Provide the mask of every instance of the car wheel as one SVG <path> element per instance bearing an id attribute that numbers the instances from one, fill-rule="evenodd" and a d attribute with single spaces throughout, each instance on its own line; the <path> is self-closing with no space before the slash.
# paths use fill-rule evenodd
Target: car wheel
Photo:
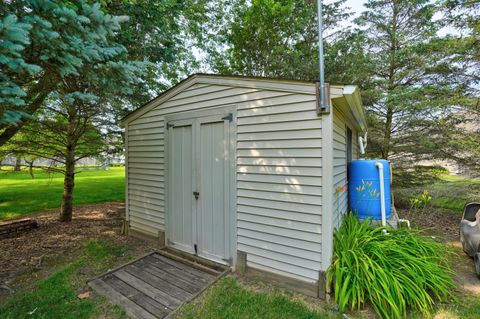
<path id="1" fill-rule="evenodd" d="M 480 279 L 480 254 L 478 251 L 474 256 L 474 261 L 476 274 L 479 279 Z"/>

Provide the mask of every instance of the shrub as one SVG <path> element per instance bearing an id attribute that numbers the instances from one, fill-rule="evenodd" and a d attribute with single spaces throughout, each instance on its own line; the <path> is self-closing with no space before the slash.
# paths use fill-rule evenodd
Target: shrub
<path id="1" fill-rule="evenodd" d="M 428 190 L 422 190 L 424 191 L 420 194 L 415 195 L 410 198 L 411 210 L 415 210 L 413 211 L 420 210 L 425 211 L 427 205 L 431 202 L 432 198 L 433 197 L 429 194 Z"/>
<path id="2" fill-rule="evenodd" d="M 433 308 L 435 300 L 444 301 L 454 298 L 454 290 L 455 286 L 452 277 L 453 273 L 449 266 L 444 246 L 430 238 L 408 229 L 401 229 L 395 230 L 390 227 L 383 227 L 373 228 L 369 220 L 361 222 L 353 215 L 346 215 L 340 228 L 334 232 L 334 253 L 332 263 L 328 271 L 329 285 L 334 285 L 335 299 L 341 312 L 347 309 L 360 309 L 366 302 L 370 302 L 379 316 L 385 318 L 406 318 L 407 309 L 416 310 L 427 316 Z"/>
<path id="3" fill-rule="evenodd" d="M 427 185 L 439 180 L 444 175 L 449 173 L 448 169 L 444 168 L 440 166 L 422 166 L 418 165 L 411 168 L 393 167 L 392 173 L 393 175 L 392 179 L 392 183 L 394 187 L 407 187 Z"/>
<path id="4" fill-rule="evenodd" d="M 110 167 L 125 167 L 125 164 L 123 163 L 114 163 L 110 164 Z"/>

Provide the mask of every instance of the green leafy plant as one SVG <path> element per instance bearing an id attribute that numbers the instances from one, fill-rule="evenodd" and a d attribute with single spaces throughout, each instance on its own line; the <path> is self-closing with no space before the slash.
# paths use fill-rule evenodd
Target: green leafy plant
<path id="1" fill-rule="evenodd" d="M 410 199 L 411 210 L 420 210 L 418 209 L 424 210 L 432 200 L 432 196 L 429 194 L 428 190 L 422 190 L 424 191 L 420 194 L 412 196 Z"/>
<path id="2" fill-rule="evenodd" d="M 449 266 L 444 246 L 430 238 L 408 229 L 400 229 L 396 230 L 389 227 L 382 227 L 374 228 L 369 220 L 361 221 L 355 215 L 346 215 L 340 228 L 334 232 L 334 253 L 331 265 L 327 271 L 329 285 L 334 287 L 335 299 L 341 312 L 350 309 L 360 309 L 365 303 L 370 302 L 378 315 L 383 318 L 405 318 L 408 309 L 416 310 L 426 316 L 430 313 L 436 300 L 445 301 L 454 298 L 454 283 L 452 279 L 452 271 Z"/>

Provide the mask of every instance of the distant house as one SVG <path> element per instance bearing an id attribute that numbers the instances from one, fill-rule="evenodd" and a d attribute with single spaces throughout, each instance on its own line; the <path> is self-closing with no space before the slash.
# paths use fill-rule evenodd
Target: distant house
<path id="1" fill-rule="evenodd" d="M 347 211 L 347 162 L 358 157 L 357 136 L 366 129 L 366 122 L 358 88 L 350 85 L 329 85 L 329 92 L 332 108 L 323 113 L 318 112 L 317 87 L 313 82 L 294 81 L 215 75 L 193 75 L 127 116 L 122 121 L 126 131 L 126 165 L 127 169 L 126 194 L 127 220 L 131 234 L 160 238 L 166 246 L 236 268 L 246 266 L 247 272 L 274 277 L 308 294 L 316 296 L 321 293 L 322 275 L 329 265 L 332 252 L 333 229 L 341 223 L 341 215 Z"/>

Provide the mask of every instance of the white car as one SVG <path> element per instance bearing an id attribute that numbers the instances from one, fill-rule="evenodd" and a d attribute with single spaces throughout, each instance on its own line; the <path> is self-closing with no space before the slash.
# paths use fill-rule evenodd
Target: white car
<path id="1" fill-rule="evenodd" d="M 480 278 L 480 203 L 476 202 L 465 204 L 462 220 L 460 224 L 460 239 L 464 250 L 468 255 L 474 259 L 475 268 L 477 276 Z"/>

